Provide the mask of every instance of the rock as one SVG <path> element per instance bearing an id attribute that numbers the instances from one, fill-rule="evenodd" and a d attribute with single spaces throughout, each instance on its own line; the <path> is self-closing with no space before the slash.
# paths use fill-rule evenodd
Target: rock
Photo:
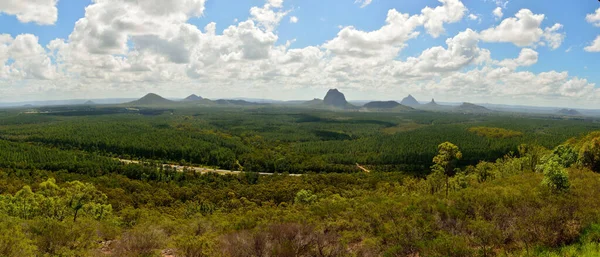
<path id="1" fill-rule="evenodd" d="M 414 106 L 418 106 L 421 104 L 411 95 L 409 95 L 401 101 L 400 104 L 407 106 L 414 107 Z"/>
<path id="2" fill-rule="evenodd" d="M 327 92 L 327 93 L 323 101 L 325 105 L 337 107 L 344 108 L 348 105 L 348 103 L 343 93 L 339 92 L 337 89 L 332 89 Z"/>

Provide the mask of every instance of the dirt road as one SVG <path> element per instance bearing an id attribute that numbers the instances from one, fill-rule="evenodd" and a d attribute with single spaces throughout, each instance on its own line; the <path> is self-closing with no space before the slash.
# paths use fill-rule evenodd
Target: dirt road
<path id="1" fill-rule="evenodd" d="M 360 169 L 367 173 L 370 173 L 371 171 L 363 167 L 357 163 L 356 162 L 356 166 Z"/>
<path id="2" fill-rule="evenodd" d="M 193 170 L 194 171 L 202 174 L 212 172 L 224 175 L 227 174 L 240 174 L 243 172 L 237 171 L 218 169 L 214 169 L 202 167 L 186 166 L 171 164 L 162 164 L 164 168 L 165 167 L 169 167 L 181 172 L 185 169 Z M 139 164 L 140 162 L 141 161 L 123 159 L 119 159 L 120 162 L 127 164 Z M 263 174 L 262 172 L 257 174 L 261 175 L 274 175 L 274 173 L 264 173 Z M 289 176 L 303 176 L 300 174 L 289 174 Z"/>

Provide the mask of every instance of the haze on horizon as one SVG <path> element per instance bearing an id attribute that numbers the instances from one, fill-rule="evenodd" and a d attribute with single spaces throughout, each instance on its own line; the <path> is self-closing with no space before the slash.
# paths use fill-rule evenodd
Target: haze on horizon
<path id="1" fill-rule="evenodd" d="M 329 88 L 338 88 L 350 100 L 399 100 L 410 93 L 423 103 L 433 98 L 440 102 L 464 102 L 582 108 L 600 108 L 600 73 L 595 69 L 600 55 L 600 3 L 591 0 L 575 4 L 560 2 L 550 4 L 546 1 L 436 0 L 417 1 L 369 0 L 346 1 L 254 0 L 241 3 L 236 0 L 173 0 L 169 2 L 156 0 L 137 1 L 111 0 L 82 1 L 70 0 L 48 0 L 32 2 L 9 0 L 0 4 L 0 102 L 48 100 L 116 98 L 138 98 L 151 91 L 169 98 L 182 98 L 193 93 L 210 99 L 242 97 L 281 100 L 303 100 L 322 97 Z"/>

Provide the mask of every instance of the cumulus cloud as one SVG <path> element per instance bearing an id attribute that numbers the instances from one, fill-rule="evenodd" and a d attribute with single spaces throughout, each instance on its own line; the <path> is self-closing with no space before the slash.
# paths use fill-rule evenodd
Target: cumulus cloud
<path id="1" fill-rule="evenodd" d="M 38 38 L 34 35 L 30 34 L 22 34 L 13 39 L 10 35 L 0 35 L 0 61 L 4 66 L 0 73 L 0 78 L 23 79 L 38 79 L 43 80 L 52 79 L 57 77 L 56 68 L 52 63 L 45 50 L 38 42 Z M 6 66 L 6 62 L 9 58 L 13 61 L 10 65 Z"/>
<path id="2" fill-rule="evenodd" d="M 385 25 L 377 30 L 367 32 L 359 30 L 351 26 L 342 28 L 335 38 L 327 42 L 323 46 L 324 48 L 339 56 L 348 56 L 362 58 L 380 57 L 386 59 L 394 58 L 405 45 L 405 42 L 419 35 L 416 29 L 421 26 L 424 26 L 427 32 L 435 37 L 444 32 L 444 23 L 451 23 L 460 21 L 464 16 L 466 9 L 462 2 L 455 0 L 439 0 L 443 4 L 434 8 L 426 7 L 422 10 L 420 15 L 410 15 L 401 13 L 393 9 L 389 10 L 387 16 Z"/>
<path id="3" fill-rule="evenodd" d="M 597 27 L 600 27 L 600 8 L 599 8 L 594 12 L 596 13 L 589 14 L 586 16 L 586 20 L 587 22 L 592 24 Z"/>
<path id="4" fill-rule="evenodd" d="M 546 28 L 542 31 L 541 26 L 542 22 L 545 18 L 545 14 L 535 14 L 527 9 L 522 9 L 513 17 L 505 19 L 496 27 L 491 28 L 484 30 L 480 33 L 482 40 L 488 42 L 505 42 L 512 43 L 520 47 L 534 46 L 543 38 L 546 43 L 553 49 L 559 48 L 565 37 L 563 33 L 558 31 L 562 29 L 562 25 L 558 23 L 551 27 Z"/>
<path id="5" fill-rule="evenodd" d="M 566 35 L 564 33 L 558 32 L 563 28 L 563 24 L 555 23 L 552 27 L 548 27 L 544 29 L 544 32 L 542 36 L 544 40 L 548 45 L 550 48 L 554 50 L 560 47 L 562 44 Z"/>
<path id="6" fill-rule="evenodd" d="M 416 37 L 419 33 L 414 30 L 422 24 L 422 19 L 418 16 L 412 16 L 400 13 L 394 9 L 387 12 L 386 25 L 377 30 L 368 32 L 358 30 L 351 26 L 345 27 L 339 32 L 335 38 L 325 43 L 323 47 L 328 50 L 337 55 L 368 58 L 376 56 L 384 56 L 391 57 L 395 56 L 407 40 Z"/>
<path id="7" fill-rule="evenodd" d="M 590 45 L 584 48 L 585 51 L 590 52 L 600 52 L 600 36 L 598 36 Z"/>
<path id="8" fill-rule="evenodd" d="M 463 3 L 458 0 L 440 0 L 438 1 L 443 4 L 434 8 L 427 7 L 422 10 L 422 17 L 421 17 L 424 21 L 424 26 L 427 32 L 434 37 L 438 37 L 440 35 L 445 32 L 444 23 L 454 23 L 460 21 L 464 16 L 467 10 Z"/>
<path id="9" fill-rule="evenodd" d="M 497 19 L 501 19 L 503 16 L 503 12 L 501 7 L 498 7 L 494 9 L 492 13 L 493 13 L 493 14 Z"/>
<path id="10" fill-rule="evenodd" d="M 478 20 L 479 18 L 477 15 L 473 14 L 469 14 L 468 18 L 471 20 Z"/>
<path id="11" fill-rule="evenodd" d="M 256 7 L 251 7 L 250 12 L 251 18 L 255 21 L 262 27 L 269 31 L 273 31 L 280 22 L 290 11 L 283 11 L 275 10 L 281 8 L 283 4 L 283 0 L 269 0 L 262 8 Z"/>
<path id="12" fill-rule="evenodd" d="M 58 15 L 58 9 L 56 7 L 58 0 L 37 0 L 33 1 L 15 0 L 2 0 L 0 3 L 0 13 L 5 13 L 11 15 L 15 15 L 20 22 L 27 23 L 34 22 L 41 25 L 52 25 L 57 21 Z"/>
<path id="13" fill-rule="evenodd" d="M 290 23 L 296 23 L 300 20 L 295 16 L 291 16 L 290 19 Z"/>
<path id="14" fill-rule="evenodd" d="M 506 67 L 512 70 L 516 69 L 518 67 L 530 66 L 538 62 L 538 54 L 535 50 L 528 48 L 523 48 L 520 53 L 517 59 L 506 59 L 498 63 L 501 66 Z"/>

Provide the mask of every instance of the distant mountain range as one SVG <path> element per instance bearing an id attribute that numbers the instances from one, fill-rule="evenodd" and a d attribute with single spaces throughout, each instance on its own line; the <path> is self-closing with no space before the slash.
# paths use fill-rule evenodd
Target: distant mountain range
<path id="1" fill-rule="evenodd" d="M 167 99 L 154 93 L 150 93 L 139 99 L 116 99 L 68 100 L 0 103 L 0 108 L 31 108 L 47 106 L 85 105 L 89 106 L 123 104 L 134 106 L 157 106 L 186 105 L 193 104 L 206 106 L 217 105 L 242 106 L 253 106 L 266 104 L 300 106 L 323 109 L 334 109 L 363 111 L 383 111 L 388 112 L 418 110 L 446 112 L 479 113 L 505 112 L 570 116 L 600 116 L 600 110 L 588 109 L 561 109 L 550 107 L 542 107 L 498 104 L 448 103 L 439 104 L 433 99 L 428 103 L 421 103 L 410 94 L 399 102 L 393 101 L 377 101 L 355 100 L 350 104 L 344 94 L 337 89 L 330 89 L 322 100 L 317 98 L 309 101 L 283 101 L 266 99 L 244 98 L 218 99 L 214 101 L 192 94 L 183 99 Z"/>
<path id="2" fill-rule="evenodd" d="M 562 109 L 558 111 L 557 114 L 561 115 L 572 116 L 581 116 L 582 114 L 578 111 L 574 109 Z"/>

